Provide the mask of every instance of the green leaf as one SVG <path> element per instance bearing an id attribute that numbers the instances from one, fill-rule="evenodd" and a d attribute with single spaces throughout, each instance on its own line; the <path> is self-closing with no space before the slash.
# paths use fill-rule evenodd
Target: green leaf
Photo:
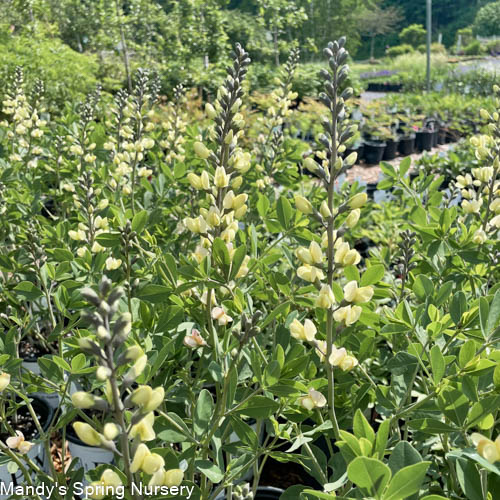
<path id="1" fill-rule="evenodd" d="M 476 344 L 474 340 L 468 339 L 461 347 L 459 353 L 459 357 L 458 359 L 460 368 L 464 368 L 474 357 L 476 352 Z"/>
<path id="2" fill-rule="evenodd" d="M 219 364 L 214 361 L 211 361 L 208 367 L 208 370 L 214 381 L 220 383 L 222 382 L 224 377 L 223 376 L 222 370 Z"/>
<path id="3" fill-rule="evenodd" d="M 227 247 L 225 243 L 221 238 L 217 237 L 214 241 L 212 247 L 213 256 L 215 261 L 223 271 L 225 275 L 228 275 L 231 263 L 229 253 Z"/>
<path id="4" fill-rule="evenodd" d="M 371 496 L 380 497 L 391 477 L 391 472 L 388 466 L 379 460 L 378 459 L 363 457 L 356 457 L 349 465 L 347 469 L 349 481 L 351 481 Z"/>
<path id="5" fill-rule="evenodd" d="M 378 283 L 384 276 L 385 272 L 385 269 L 383 265 L 378 265 L 378 264 L 367 268 L 363 275 L 361 279 L 360 286 L 366 286 Z"/>
<path id="6" fill-rule="evenodd" d="M 256 433 L 252 427 L 245 422 L 240 418 L 236 416 L 231 416 L 231 422 L 232 428 L 242 443 L 252 448 L 256 448 L 258 445 L 258 438 Z"/>
<path id="7" fill-rule="evenodd" d="M 465 294 L 461 291 L 455 293 L 452 299 L 450 306 L 450 315 L 455 325 L 459 324 L 463 314 L 466 310 L 466 299 Z"/>
<path id="8" fill-rule="evenodd" d="M 409 421 L 408 426 L 413 429 L 429 434 L 436 434 L 454 432 L 458 430 L 457 428 L 449 425 L 436 419 L 428 418 L 422 418 Z"/>
<path id="9" fill-rule="evenodd" d="M 412 288 L 415 294 L 419 300 L 424 301 L 429 296 L 433 295 L 434 291 L 434 286 L 431 280 L 426 276 L 420 273 L 416 278 Z"/>
<path id="10" fill-rule="evenodd" d="M 286 197 L 282 196 L 278 199 L 277 206 L 277 216 L 279 221 L 281 225 L 284 229 L 288 229 L 291 227 L 290 222 L 293 216 L 294 211 L 290 203 Z"/>
<path id="11" fill-rule="evenodd" d="M 195 436 L 199 439 L 203 438 L 208 430 L 210 421 L 214 410 L 214 405 L 212 396 L 207 389 L 203 389 L 200 393 L 197 400 L 194 413 L 193 426 Z"/>
<path id="12" fill-rule="evenodd" d="M 246 255 L 246 245 L 240 245 L 235 251 L 232 260 L 231 270 L 230 274 L 229 279 L 232 280 L 236 277 Z"/>
<path id="13" fill-rule="evenodd" d="M 355 414 L 353 421 L 353 425 L 354 435 L 359 439 L 363 437 L 367 439 L 373 445 L 375 441 L 375 433 L 367 420 L 360 409 L 358 408 Z"/>
<path id="14" fill-rule="evenodd" d="M 407 156 L 409 157 L 406 157 L 400 162 L 399 167 L 399 173 L 401 177 L 404 177 L 408 171 L 411 166 L 411 157 Z"/>
<path id="15" fill-rule="evenodd" d="M 493 382 L 496 388 L 499 389 L 500 387 L 500 364 L 499 362 L 495 368 L 493 375 Z"/>
<path id="16" fill-rule="evenodd" d="M 413 465 L 417 463 L 422 462 L 422 458 L 420 454 L 411 444 L 406 441 L 401 441 L 396 444 L 393 450 L 388 461 L 388 465 L 392 472 L 394 474 L 401 469 L 410 465 Z"/>
<path id="17" fill-rule="evenodd" d="M 375 451 L 377 452 L 379 459 L 384 459 L 385 450 L 391 425 L 391 420 L 392 419 L 388 418 L 381 422 L 376 434 Z"/>
<path id="18" fill-rule="evenodd" d="M 217 484 L 223 479 L 224 475 L 220 468 L 208 460 L 195 460 L 195 467 L 203 474 L 213 483 Z"/>
<path id="19" fill-rule="evenodd" d="M 132 231 L 135 231 L 139 236 L 140 234 L 144 228 L 147 222 L 149 214 L 146 210 L 141 210 L 141 211 L 135 214 L 132 220 L 131 227 Z"/>
<path id="20" fill-rule="evenodd" d="M 500 317 L 500 289 L 495 294 L 489 307 L 489 312 L 488 317 L 486 323 L 486 331 L 488 336 L 492 332 L 496 325 Z"/>
<path id="21" fill-rule="evenodd" d="M 440 347 L 434 344 L 430 352 L 431 364 L 433 380 L 436 386 L 441 380 L 445 372 L 446 366 L 445 360 L 443 355 L 442 355 Z"/>
<path id="22" fill-rule="evenodd" d="M 272 386 L 278 382 L 280 377 L 281 370 L 280 365 L 278 361 L 274 360 L 269 363 L 266 367 L 264 371 L 264 383 L 267 387 Z"/>
<path id="23" fill-rule="evenodd" d="M 140 299 L 153 303 L 158 303 L 167 302 L 168 299 L 172 291 L 167 287 L 162 285 L 152 284 L 147 284 L 139 291 L 137 295 Z"/>
<path id="24" fill-rule="evenodd" d="M 21 281 L 14 289 L 17 293 L 19 295 L 29 300 L 35 300 L 43 296 L 43 292 L 39 289 L 32 283 L 27 281 Z"/>
<path id="25" fill-rule="evenodd" d="M 259 395 L 256 395 L 251 398 L 242 405 L 236 410 L 233 412 L 255 418 L 266 418 L 270 417 L 273 413 L 277 411 L 279 407 L 279 403 L 267 397 Z"/>
<path id="26" fill-rule="evenodd" d="M 164 255 L 165 266 L 167 271 L 167 276 L 170 282 L 173 286 L 177 286 L 178 275 L 177 270 L 177 266 L 175 258 L 170 254 L 168 253 Z"/>
<path id="27" fill-rule="evenodd" d="M 102 233 L 96 236 L 96 239 L 99 244 L 104 247 L 111 248 L 119 246 L 121 242 L 120 235 L 121 234 L 117 232 L 115 233 Z"/>
<path id="28" fill-rule="evenodd" d="M 266 327 L 268 325 L 281 314 L 284 313 L 285 315 L 291 303 L 290 301 L 286 301 L 277 306 L 264 320 L 260 326 L 262 329 Z"/>
<path id="29" fill-rule="evenodd" d="M 431 462 L 421 462 L 403 468 L 394 475 L 384 495 L 384 500 L 401 500 L 410 496 L 418 492 L 423 481 L 428 468 Z"/>
<path id="30" fill-rule="evenodd" d="M 360 277 L 359 272 L 356 266 L 346 266 L 343 271 L 347 281 L 355 281 L 359 283 L 360 279 Z"/>
<path id="31" fill-rule="evenodd" d="M 481 331 L 483 335 L 484 338 L 487 338 L 488 334 L 487 329 L 487 324 L 489 313 L 489 304 L 486 298 L 480 296 L 479 301 L 479 309 L 480 323 Z"/>

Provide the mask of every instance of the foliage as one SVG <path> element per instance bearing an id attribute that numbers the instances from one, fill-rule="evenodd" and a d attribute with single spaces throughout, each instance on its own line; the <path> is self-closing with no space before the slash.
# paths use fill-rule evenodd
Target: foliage
<path id="1" fill-rule="evenodd" d="M 386 51 L 386 55 L 390 57 L 396 57 L 405 54 L 410 53 L 414 51 L 414 49 L 411 45 L 407 44 L 396 45 L 398 46 L 389 47 Z"/>
<path id="2" fill-rule="evenodd" d="M 465 55 L 478 55 L 482 53 L 483 51 L 481 45 L 481 43 L 477 40 L 475 40 L 466 46 L 465 46 L 463 50 Z"/>
<path id="3" fill-rule="evenodd" d="M 406 27 L 399 33 L 399 37 L 402 42 L 416 48 L 420 45 L 425 42 L 426 34 L 426 29 L 421 25 L 417 24 L 413 24 Z"/>
<path id="4" fill-rule="evenodd" d="M 490 36 L 498 36 L 500 33 L 500 2 L 496 1 L 483 6 L 477 13 L 473 27 L 476 34 L 487 37 Z"/>

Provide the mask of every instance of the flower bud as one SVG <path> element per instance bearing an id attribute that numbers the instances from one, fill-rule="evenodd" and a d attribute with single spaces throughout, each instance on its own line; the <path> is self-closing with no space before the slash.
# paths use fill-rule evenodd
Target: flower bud
<path id="1" fill-rule="evenodd" d="M 366 203 L 367 199 L 368 198 L 366 193 L 359 193 L 355 195 L 349 200 L 349 205 L 351 209 L 355 209 L 360 208 Z"/>
<path id="2" fill-rule="evenodd" d="M 215 186 L 218 188 L 224 188 L 228 186 L 229 184 L 229 177 L 226 172 L 224 168 L 225 167 L 217 167 L 215 172 L 214 179 Z"/>
<path id="3" fill-rule="evenodd" d="M 212 104 L 208 103 L 206 103 L 205 108 L 205 112 L 210 119 L 214 119 L 217 115 L 216 111 Z"/>
<path id="4" fill-rule="evenodd" d="M 106 423 L 104 426 L 103 430 L 103 434 L 105 438 L 109 441 L 113 441 L 119 434 L 120 433 L 120 429 L 116 424 L 112 423 Z"/>
<path id="5" fill-rule="evenodd" d="M 187 178 L 190 184 L 194 189 L 198 190 L 202 189 L 202 185 L 201 178 L 192 172 L 187 175 Z"/>
<path id="6" fill-rule="evenodd" d="M 0 392 L 4 391 L 7 386 L 9 385 L 11 377 L 10 374 L 9 374 L 5 372 L 1 372 L 0 375 Z"/>
<path id="7" fill-rule="evenodd" d="M 180 469 L 172 469 L 165 472 L 164 481 L 164 485 L 169 487 L 178 486 L 182 483 L 184 476 L 184 472 Z"/>
<path id="8" fill-rule="evenodd" d="M 355 209 L 351 211 L 347 217 L 345 222 L 347 227 L 351 228 L 355 226 L 359 220 L 360 216 L 360 209 Z"/>
<path id="9" fill-rule="evenodd" d="M 320 290 L 319 294 L 316 300 L 316 306 L 322 308 L 327 309 L 331 307 L 331 306 L 335 304 L 335 298 L 332 290 L 329 285 L 324 284 Z"/>
<path id="10" fill-rule="evenodd" d="M 325 199 L 321 204 L 320 209 L 320 211 L 321 215 L 325 218 L 329 218 L 333 215 L 332 214 Z"/>
<path id="11" fill-rule="evenodd" d="M 296 194 L 294 198 L 295 202 L 296 208 L 301 212 L 307 215 L 312 213 L 313 212 L 313 208 L 310 202 L 302 196 Z"/>
<path id="12" fill-rule="evenodd" d="M 102 442 L 102 438 L 100 434 L 88 424 L 83 422 L 76 422 L 72 425 L 79 439 L 83 442 L 89 446 L 100 446 Z"/>
<path id="13" fill-rule="evenodd" d="M 210 155 L 210 151 L 203 143 L 199 142 L 195 142 L 193 146 L 196 155 L 203 159 L 207 159 Z"/>
<path id="14" fill-rule="evenodd" d="M 74 393 L 71 397 L 73 406 L 80 409 L 88 409 L 93 407 L 95 402 L 95 397 L 91 394 L 83 391 L 79 391 Z"/>

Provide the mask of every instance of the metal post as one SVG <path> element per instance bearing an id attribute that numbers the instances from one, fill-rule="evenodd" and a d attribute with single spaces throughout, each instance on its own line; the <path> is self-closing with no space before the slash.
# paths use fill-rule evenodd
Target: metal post
<path id="1" fill-rule="evenodd" d="M 426 80 L 427 92 L 430 92 L 431 88 L 431 82 L 430 78 L 431 74 L 431 51 L 432 29 L 432 0 L 427 0 L 427 67 Z"/>

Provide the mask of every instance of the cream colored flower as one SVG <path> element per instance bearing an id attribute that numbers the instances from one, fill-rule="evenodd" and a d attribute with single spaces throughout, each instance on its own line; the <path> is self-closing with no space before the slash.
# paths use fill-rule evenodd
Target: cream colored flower
<path id="1" fill-rule="evenodd" d="M 342 307 L 338 309 L 334 312 L 334 320 L 340 323 L 344 323 L 347 327 L 354 323 L 358 320 L 361 314 L 362 310 L 360 306 L 353 306 L 349 305 L 349 306 Z"/>
<path id="2" fill-rule="evenodd" d="M 9 448 L 17 450 L 19 453 L 24 454 L 28 453 L 34 445 L 34 444 L 30 442 L 25 440 L 23 433 L 20 431 L 16 431 L 16 436 L 7 438 L 6 443 Z"/>
<path id="3" fill-rule="evenodd" d="M 324 395 L 320 392 L 313 389 L 309 389 L 308 394 L 309 395 L 299 398 L 299 404 L 304 408 L 309 411 L 315 408 L 321 408 L 326 405 L 327 401 Z"/>
<path id="4" fill-rule="evenodd" d="M 324 284 L 321 288 L 318 296 L 316 300 L 316 306 L 322 308 L 327 309 L 331 307 L 331 306 L 335 304 L 335 298 L 332 290 L 329 285 Z"/>
<path id="5" fill-rule="evenodd" d="M 137 437 L 142 441 L 151 441 L 155 439 L 156 435 L 153 428 L 154 420 L 154 414 L 155 413 L 151 412 L 141 419 L 139 423 L 136 424 L 131 428 L 129 436 L 132 440 Z"/>
<path id="6" fill-rule="evenodd" d="M 348 203 L 351 209 L 355 209 L 360 208 L 366 203 L 367 199 L 368 198 L 366 193 L 358 193 L 351 198 Z"/>
<path id="7" fill-rule="evenodd" d="M 323 271 L 311 265 L 306 264 L 301 266 L 297 269 L 297 275 L 302 279 L 309 282 L 313 283 L 317 280 L 321 281 L 325 278 Z"/>
<path id="8" fill-rule="evenodd" d="M 345 285 L 344 290 L 344 298 L 347 302 L 362 303 L 368 302 L 372 298 L 374 291 L 371 286 L 367 286 L 358 288 L 357 281 L 351 281 Z"/>
<path id="9" fill-rule="evenodd" d="M 312 321 L 308 319 L 305 320 L 304 324 L 302 324 L 295 318 L 290 325 L 290 332 L 293 337 L 299 340 L 306 341 L 313 341 L 317 332 L 316 327 Z"/>
<path id="10" fill-rule="evenodd" d="M 0 371 L 0 392 L 4 391 L 7 386 L 9 385 L 11 378 L 10 374 L 7 373 L 2 371 L 1 373 Z"/>
<path id="11" fill-rule="evenodd" d="M 193 329 L 190 334 L 185 336 L 183 342 L 184 345 L 191 348 L 196 349 L 196 348 L 206 346 L 207 344 L 200 334 L 200 333 L 197 329 Z"/>
<path id="12" fill-rule="evenodd" d="M 481 228 L 477 230 L 476 230 L 473 236 L 473 242 L 477 244 L 482 244 L 487 240 L 487 236 L 483 229 Z"/>
<path id="13" fill-rule="evenodd" d="M 233 321 L 233 318 L 226 314 L 226 313 L 223 308 L 219 307 L 214 307 L 212 310 L 211 314 L 213 319 L 217 321 L 220 326 L 224 326 Z"/>
<path id="14" fill-rule="evenodd" d="M 348 228 L 351 228 L 355 226 L 359 220 L 360 216 L 360 209 L 355 209 L 351 211 L 346 219 L 345 223 Z"/>
<path id="15" fill-rule="evenodd" d="M 478 200 L 473 200 L 469 201 L 467 200 L 463 200 L 461 205 L 465 213 L 479 213 L 480 209 L 484 200 L 480 199 Z"/>
<path id="16" fill-rule="evenodd" d="M 301 212 L 307 215 L 307 214 L 311 214 L 313 212 L 313 208 L 311 204 L 307 199 L 302 196 L 296 194 L 294 198 L 295 202 L 296 208 Z"/>
<path id="17" fill-rule="evenodd" d="M 121 265 L 122 264 L 122 260 L 120 259 L 116 259 L 111 256 L 106 259 L 106 269 L 109 271 L 118 269 Z"/>
<path id="18" fill-rule="evenodd" d="M 224 188 L 228 186 L 229 184 L 229 176 L 226 172 L 224 168 L 224 167 L 219 166 L 221 167 L 217 167 L 214 176 L 214 183 L 217 188 Z"/>

